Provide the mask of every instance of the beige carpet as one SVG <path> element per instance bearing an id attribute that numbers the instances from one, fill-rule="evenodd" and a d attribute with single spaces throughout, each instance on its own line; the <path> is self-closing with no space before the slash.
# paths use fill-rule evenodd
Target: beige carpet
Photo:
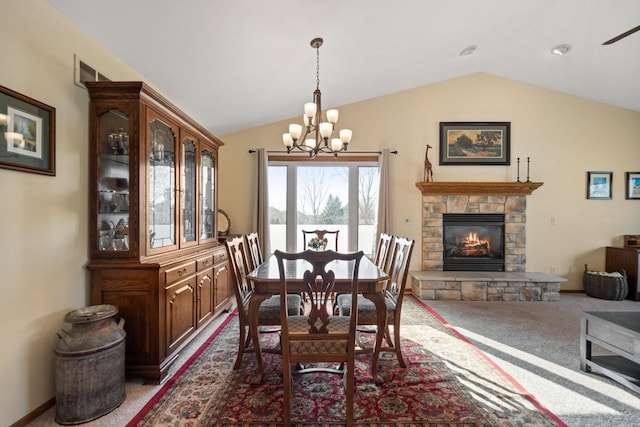
<path id="1" fill-rule="evenodd" d="M 603 300 L 589 297 L 584 294 L 561 294 L 560 302 L 514 302 L 426 301 L 430 306 L 514 378 L 543 404 L 569 426 L 620 427 L 640 426 L 640 395 L 600 375 L 579 371 L 580 318 L 582 311 L 640 311 L 640 302 Z M 594 347 L 594 353 L 606 353 Z"/>

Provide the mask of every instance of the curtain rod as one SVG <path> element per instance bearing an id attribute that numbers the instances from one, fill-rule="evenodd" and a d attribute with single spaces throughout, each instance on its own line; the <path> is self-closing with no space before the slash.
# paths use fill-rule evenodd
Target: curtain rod
<path id="1" fill-rule="evenodd" d="M 346 152 L 342 152 L 338 153 L 341 155 L 348 154 L 382 154 L 382 152 L 380 151 L 344 151 Z M 291 154 L 293 154 L 285 150 L 268 150 L 267 153 L 278 153 L 287 154 L 285 153 Z M 248 152 L 251 154 L 255 153 L 258 151 L 253 149 L 249 149 Z M 390 151 L 391 154 L 398 154 L 398 150 L 393 150 L 395 151 Z M 330 153 L 324 153 L 322 154 L 333 155 Z M 306 153 L 300 152 L 302 153 L 300 154 L 308 154 Z M 293 153 L 298 155 L 298 152 Z"/>

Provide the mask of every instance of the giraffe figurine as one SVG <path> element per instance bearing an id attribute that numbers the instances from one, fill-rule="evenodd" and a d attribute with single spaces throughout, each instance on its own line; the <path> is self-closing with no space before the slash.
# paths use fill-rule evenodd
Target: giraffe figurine
<path id="1" fill-rule="evenodd" d="M 433 180 L 433 178 L 432 165 L 428 158 L 428 152 L 430 148 L 432 148 L 428 143 L 425 155 L 425 159 L 424 182 L 434 181 Z"/>

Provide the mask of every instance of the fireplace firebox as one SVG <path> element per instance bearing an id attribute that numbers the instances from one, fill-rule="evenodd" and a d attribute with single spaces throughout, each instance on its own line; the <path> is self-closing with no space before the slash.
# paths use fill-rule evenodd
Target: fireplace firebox
<path id="1" fill-rule="evenodd" d="M 504 214 L 460 214 L 456 213 L 450 214 L 444 213 L 443 218 L 443 271 L 505 271 L 505 219 Z"/>

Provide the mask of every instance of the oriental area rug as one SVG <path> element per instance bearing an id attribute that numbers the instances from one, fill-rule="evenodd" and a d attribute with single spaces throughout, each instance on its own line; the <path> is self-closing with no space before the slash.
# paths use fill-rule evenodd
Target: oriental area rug
<path id="1" fill-rule="evenodd" d="M 358 355 L 356 362 L 355 418 L 357 426 L 383 427 L 392 426 L 410 427 L 415 426 L 566 426 L 559 419 L 544 408 L 518 384 L 421 301 L 411 295 L 404 299 L 401 328 L 403 352 L 408 367 L 401 368 L 394 353 L 383 353 L 377 367 L 385 382 L 379 386 L 374 383 L 370 373 L 371 355 Z M 254 353 L 245 354 L 241 368 L 233 371 L 239 334 L 236 314 L 219 328 L 182 368 L 168 381 L 142 410 L 128 423 L 127 427 L 188 426 L 230 427 L 235 426 L 279 426 L 282 422 L 283 398 L 281 357 L 276 354 L 264 354 L 264 379 L 261 385 L 250 385 L 258 370 Z M 293 375 L 292 423 L 298 426 L 339 426 L 345 423 L 345 400 L 342 378 L 328 374 Z M 277 347 L 278 333 L 268 333 L 261 336 L 262 347 Z"/>

